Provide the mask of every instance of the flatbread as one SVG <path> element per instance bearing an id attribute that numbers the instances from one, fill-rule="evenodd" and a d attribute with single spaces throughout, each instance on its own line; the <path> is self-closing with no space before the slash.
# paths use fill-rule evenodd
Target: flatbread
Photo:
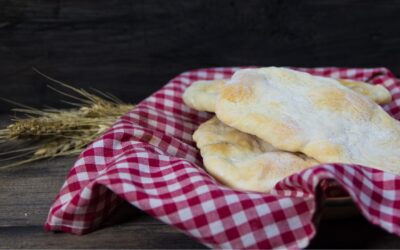
<path id="1" fill-rule="evenodd" d="M 205 167 L 210 174 L 223 183 L 230 187 L 244 190 L 264 192 L 271 190 L 276 183 L 285 177 L 309 167 L 319 164 L 316 161 L 303 155 L 286 152 L 277 149 L 270 144 L 252 135 L 247 134 L 226 125 L 215 117 L 200 125 L 194 134 L 193 137 L 201 153 Z"/>
<path id="2" fill-rule="evenodd" d="M 379 104 L 386 104 L 392 101 L 392 97 L 390 93 L 384 86 L 380 85 L 375 85 L 369 84 L 365 82 L 351 80 L 345 79 L 336 79 L 340 84 L 349 88 L 356 92 L 357 92 L 366 96 L 370 98 L 375 102 Z"/>
<path id="3" fill-rule="evenodd" d="M 204 80 L 195 82 L 184 91 L 183 97 L 184 103 L 190 107 L 200 111 L 215 112 L 215 105 L 217 97 L 227 80 L 222 79 L 220 80 L 214 80 L 208 81 Z"/>
<path id="4" fill-rule="evenodd" d="M 228 80 L 221 79 L 223 80 L 208 80 L 196 81 L 189 87 L 185 90 L 183 97 L 184 102 L 189 106 L 195 109 L 200 111 L 215 112 L 215 105 L 216 99 L 223 86 Z M 341 84 L 349 88 L 370 98 L 379 104 L 385 104 L 391 102 L 391 95 L 389 91 L 384 87 L 380 85 L 372 85 L 364 82 L 358 81 L 349 80 L 341 79 L 337 79 Z"/>
<path id="5" fill-rule="evenodd" d="M 216 115 L 222 122 L 243 132 L 252 134 L 270 143 L 275 147 L 285 151 L 300 152 L 321 162 L 336 162 L 361 164 L 394 173 L 400 173 L 400 123 L 391 117 L 378 105 L 370 99 L 341 85 L 338 81 L 330 78 L 320 77 L 284 68 L 270 67 L 266 68 L 238 70 L 227 84 L 223 85 L 221 92 L 216 101 Z"/>

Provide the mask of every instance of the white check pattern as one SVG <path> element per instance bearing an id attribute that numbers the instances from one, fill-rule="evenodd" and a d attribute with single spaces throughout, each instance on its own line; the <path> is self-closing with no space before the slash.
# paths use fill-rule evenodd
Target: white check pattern
<path id="1" fill-rule="evenodd" d="M 196 111 L 184 105 L 182 101 L 182 93 L 193 81 L 229 78 L 238 68 L 213 68 L 194 70 L 180 74 L 161 89 L 140 103 L 131 111 L 116 122 L 111 129 L 88 147 L 79 157 L 66 180 L 51 209 L 45 226 L 46 230 L 70 232 L 76 234 L 84 234 L 96 229 L 109 214 L 124 200 L 166 223 L 172 225 L 210 247 L 217 248 L 305 248 L 315 233 L 315 228 L 312 220 L 316 207 L 315 201 L 316 189 L 333 179 L 355 200 L 361 211 L 370 222 L 379 226 L 392 233 L 400 235 L 400 177 L 362 166 L 341 164 L 322 164 L 286 178 L 277 184 L 272 193 L 242 192 L 225 187 L 213 179 L 202 167 L 202 159 L 192 139 L 192 134 L 199 124 L 210 118 L 210 114 Z M 384 68 L 358 69 L 332 68 L 297 69 L 318 75 L 367 81 L 373 84 L 382 84 L 390 90 L 394 100 L 383 108 L 395 118 L 400 120 L 400 83 L 389 70 Z"/>

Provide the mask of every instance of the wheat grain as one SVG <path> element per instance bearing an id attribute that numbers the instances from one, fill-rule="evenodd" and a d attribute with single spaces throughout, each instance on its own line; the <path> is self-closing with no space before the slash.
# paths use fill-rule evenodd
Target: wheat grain
<path id="1" fill-rule="evenodd" d="M 53 87 L 50 87 L 59 93 L 67 97 L 79 100 L 81 104 L 74 103 L 75 106 L 81 105 L 77 108 L 66 110 L 50 109 L 40 110 L 9 101 L 19 107 L 12 110 L 25 114 L 29 118 L 16 118 L 12 124 L 5 128 L 0 130 L 0 143 L 8 142 L 21 141 L 28 143 L 33 143 L 36 145 L 29 148 L 30 158 L 18 162 L 5 165 L 0 168 L 7 168 L 42 159 L 66 155 L 73 155 L 78 154 L 90 143 L 109 129 L 112 124 L 122 115 L 126 113 L 134 107 L 133 105 L 124 103 L 114 96 L 110 94 L 106 94 L 96 90 L 102 97 L 90 93 L 82 89 L 78 89 L 66 84 L 53 79 L 37 71 L 38 73 L 72 91 L 79 95 L 80 97 L 68 94 Z M 16 150 L 1 154 L 12 154 L 17 152 Z M 25 153 L 24 149 L 19 151 Z"/>

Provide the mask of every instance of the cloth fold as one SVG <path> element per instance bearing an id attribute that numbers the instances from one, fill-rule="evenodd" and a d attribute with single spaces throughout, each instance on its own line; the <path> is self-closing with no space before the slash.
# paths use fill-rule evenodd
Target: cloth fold
<path id="1" fill-rule="evenodd" d="M 211 117 L 208 113 L 195 111 L 186 106 L 182 100 L 183 91 L 194 81 L 228 78 L 240 67 L 195 69 L 178 75 L 162 88 L 140 103 L 132 110 L 117 121 L 108 131 L 89 146 L 78 158 L 50 209 L 45 226 L 46 231 L 63 231 L 75 234 L 84 234 L 96 229 L 119 204 L 124 200 L 162 221 L 175 227 L 206 245 L 213 248 L 305 248 L 315 233 L 313 218 L 316 208 L 316 191 L 323 180 L 335 180 L 352 197 L 362 213 L 370 222 L 400 236 L 400 177 L 364 166 L 344 164 L 322 164 L 290 176 L 279 182 L 271 193 L 245 192 L 231 189 L 220 184 L 203 170 L 201 157 L 192 139 L 192 133 L 199 125 Z M 400 120 L 400 82 L 387 68 L 294 68 L 316 75 L 365 81 L 375 84 L 382 84 L 392 93 L 393 101 L 383 107 L 395 119 Z"/>

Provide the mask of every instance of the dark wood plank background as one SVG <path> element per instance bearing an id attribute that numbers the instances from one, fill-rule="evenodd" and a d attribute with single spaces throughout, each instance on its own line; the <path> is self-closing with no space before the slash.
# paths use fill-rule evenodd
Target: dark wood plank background
<path id="1" fill-rule="evenodd" d="M 180 72 L 200 67 L 248 65 L 307 66 L 387 67 L 400 76 L 400 1 L 340 1 L 336 0 L 268 1 L 199 0 L 194 1 L 176 0 L 142 0 L 138 1 L 116 0 L 40 0 L 0 0 L 0 96 L 36 107 L 47 105 L 61 107 L 60 97 L 45 87 L 49 82 L 33 71 L 32 67 L 65 82 L 88 89 L 92 87 L 115 94 L 124 100 L 135 103 L 146 97 Z M 83 237 L 60 234 L 43 233 L 42 226 L 50 206 L 75 158 L 62 158 L 49 161 L 44 161 L 14 169 L 0 172 L 0 248 L 201 248 L 202 246 L 176 230 L 155 220 L 126 204 L 105 225 L 103 229 Z M 321 221 L 317 235 L 310 247 L 319 248 L 359 247 L 364 248 L 399 248 L 400 239 L 368 223 L 360 216 L 351 218 L 333 221 Z M 0 126 L 8 122 L 6 116 L 11 105 L 1 104 L 0 109 Z"/>
<path id="2" fill-rule="evenodd" d="M 137 102 L 159 88 L 175 75 L 183 71 L 200 67 L 246 65 L 331 66 L 371 67 L 385 66 L 400 74 L 400 14 L 400 1 L 339 1 L 328 0 L 284 1 L 276 0 L 268 1 L 198 0 L 194 1 L 178 0 L 142 0 L 138 1 L 116 0 L 49 0 L 45 1 L 9 0 L 0 0 L 0 95 L 29 105 L 40 106 L 46 104 L 57 106 L 59 97 L 45 87 L 48 82 L 31 70 L 33 66 L 47 74 L 63 81 L 87 88 L 92 87 L 113 93 L 126 101 Z M 0 105 L 0 112 L 6 112 L 10 105 Z"/>

